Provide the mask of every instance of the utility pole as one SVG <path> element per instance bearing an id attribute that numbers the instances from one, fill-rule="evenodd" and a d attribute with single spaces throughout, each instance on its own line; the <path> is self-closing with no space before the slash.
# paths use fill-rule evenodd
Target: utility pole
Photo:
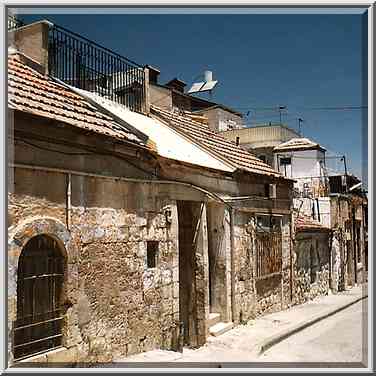
<path id="1" fill-rule="evenodd" d="M 345 180 L 345 193 L 349 192 L 348 191 L 347 182 L 347 170 L 346 157 L 344 154 L 341 159 L 344 163 Z"/>
<path id="2" fill-rule="evenodd" d="M 299 132 L 298 132 L 301 137 L 302 135 L 301 128 L 301 124 L 303 121 L 303 119 L 299 118 L 298 119 L 299 125 L 298 126 Z"/>

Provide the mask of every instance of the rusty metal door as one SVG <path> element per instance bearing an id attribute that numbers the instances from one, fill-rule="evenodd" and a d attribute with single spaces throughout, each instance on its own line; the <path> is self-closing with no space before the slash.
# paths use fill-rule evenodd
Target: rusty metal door
<path id="1" fill-rule="evenodd" d="M 18 359 L 61 346 L 62 337 L 61 328 L 62 323 L 61 300 L 64 272 L 64 259 L 55 240 L 49 236 L 40 235 L 31 239 L 24 248 L 19 259 L 17 289 L 17 319 L 14 323 L 14 358 Z"/>
<path id="2" fill-rule="evenodd" d="M 282 236 L 281 231 L 257 231 L 256 234 L 255 244 L 256 246 L 256 278 L 263 278 L 281 273 L 282 269 Z"/>

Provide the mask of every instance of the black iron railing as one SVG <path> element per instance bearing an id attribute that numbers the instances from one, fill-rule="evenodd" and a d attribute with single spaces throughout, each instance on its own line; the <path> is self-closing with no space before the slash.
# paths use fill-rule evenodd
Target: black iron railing
<path id="1" fill-rule="evenodd" d="M 50 29 L 49 38 L 49 74 L 72 86 L 93 92 L 99 95 L 121 104 L 136 112 L 143 112 L 145 103 L 145 81 L 144 68 L 131 60 L 125 58 L 118 54 L 60 26 L 53 25 Z"/>
<path id="2" fill-rule="evenodd" d="M 10 31 L 16 29 L 25 25 L 25 23 L 15 17 L 11 15 L 8 15 L 8 31 Z"/>

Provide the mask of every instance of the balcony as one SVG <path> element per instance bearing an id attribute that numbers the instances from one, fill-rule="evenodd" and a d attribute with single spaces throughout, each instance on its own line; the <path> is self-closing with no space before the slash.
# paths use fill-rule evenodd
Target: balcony
<path id="1" fill-rule="evenodd" d="M 48 66 L 49 74 L 68 84 L 81 89 L 93 92 L 99 95 L 125 106 L 133 111 L 139 112 L 143 112 L 145 99 L 145 72 L 142 66 L 85 38 L 62 27 L 55 25 L 51 25 L 49 32 L 48 55 Z"/>
<path id="2" fill-rule="evenodd" d="M 125 106 L 132 111 L 143 113 L 147 112 L 146 101 L 146 68 L 90 40 L 60 26 L 44 21 L 38 22 L 27 26 L 13 17 L 8 17 L 8 31 L 16 33 L 13 39 L 21 46 L 28 56 L 46 66 L 46 73 L 65 83 L 80 89 L 89 91 Z M 46 35 L 41 38 L 30 36 L 26 29 L 28 27 Z M 40 45 L 40 54 L 35 49 L 35 40 L 49 41 L 45 44 Z M 19 43 L 22 37 L 23 42 Z"/>
<path id="3" fill-rule="evenodd" d="M 25 25 L 22 21 L 11 15 L 8 15 L 8 31 L 14 30 Z"/>

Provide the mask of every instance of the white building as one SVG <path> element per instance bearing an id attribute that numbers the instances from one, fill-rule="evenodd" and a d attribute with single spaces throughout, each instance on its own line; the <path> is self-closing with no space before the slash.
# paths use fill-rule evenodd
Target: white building
<path id="1" fill-rule="evenodd" d="M 274 155 L 274 165 L 277 170 L 287 177 L 296 180 L 294 187 L 294 206 L 298 215 L 306 215 L 319 222 L 326 227 L 330 227 L 330 209 L 329 188 L 329 183 L 325 165 L 325 155 L 326 149 L 321 146 L 317 143 L 312 141 L 307 138 L 294 138 L 277 146 L 273 149 Z"/>

